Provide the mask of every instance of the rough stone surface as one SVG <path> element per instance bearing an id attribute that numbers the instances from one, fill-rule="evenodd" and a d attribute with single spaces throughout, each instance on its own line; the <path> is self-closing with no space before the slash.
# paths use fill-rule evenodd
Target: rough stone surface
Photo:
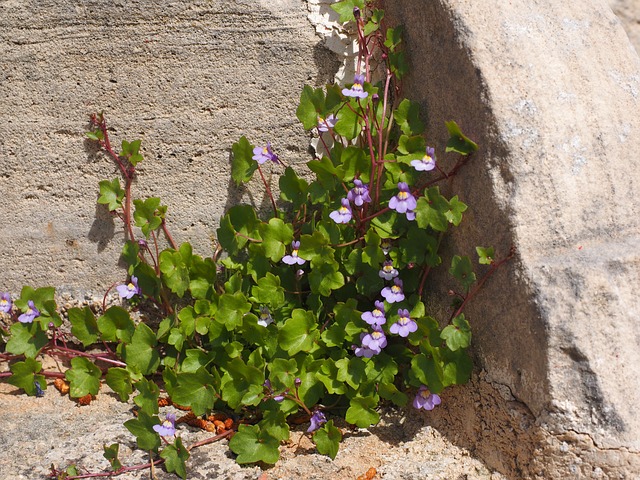
<path id="1" fill-rule="evenodd" d="M 616 18 L 606 5 L 586 0 L 572 3 L 533 1 L 500 2 L 500 6 L 462 0 L 441 0 L 417 9 L 408 2 L 387 2 L 387 12 L 406 25 L 408 52 L 414 67 L 404 85 L 408 96 L 422 104 L 428 115 L 428 139 L 440 149 L 447 140 L 443 120 L 456 119 L 471 138 L 479 139 L 482 148 L 461 175 L 452 181 L 452 187 L 470 207 L 464 224 L 455 235 L 452 250 L 472 254 L 474 245 L 495 245 L 499 256 L 507 253 L 511 245 L 517 246 L 517 260 L 494 276 L 468 311 L 474 327 L 477 356 L 493 381 L 508 386 L 514 396 L 530 409 L 540 429 L 558 438 L 568 435 L 567 450 L 595 468 L 607 462 L 613 479 L 639 474 L 640 420 L 636 414 L 640 388 L 638 304 L 636 294 L 640 279 L 639 167 L 640 125 L 637 116 L 640 87 L 640 61 Z M 571 476 L 573 471 L 556 456 L 545 458 L 555 476 Z M 526 468 L 521 475 L 533 475 L 537 470 Z M 588 443 L 596 450 L 581 453 Z"/>
<path id="2" fill-rule="evenodd" d="M 609 0 L 609 4 L 613 11 L 620 20 L 631 42 L 635 46 L 636 51 L 640 52 L 640 1 L 636 0 Z"/>
<path id="3" fill-rule="evenodd" d="M 255 145 L 271 140 L 281 157 L 289 164 L 307 161 L 308 139 L 294 114 L 303 84 L 320 85 L 333 78 L 340 64 L 335 55 L 323 47 L 307 17 L 307 5 L 301 0 L 259 1 L 102 1 L 77 2 L 39 1 L 0 1 L 0 160 L 2 164 L 0 210 L 4 212 L 0 241 L 1 289 L 16 292 L 26 283 L 36 286 L 54 285 L 65 291 L 102 293 L 125 274 L 117 264 L 123 237 L 120 223 L 111 219 L 104 208 L 96 205 L 99 180 L 117 177 L 116 167 L 84 138 L 90 113 L 104 111 L 110 124 L 113 144 L 119 146 L 121 140 L 143 139 L 144 158 L 134 193 L 140 197 L 159 196 L 168 207 L 168 222 L 177 241 L 191 240 L 198 254 L 207 255 L 212 251 L 212 237 L 223 210 L 238 202 L 242 195 L 260 205 L 266 198 L 237 190 L 230 181 L 229 155 L 232 143 L 245 134 Z"/>

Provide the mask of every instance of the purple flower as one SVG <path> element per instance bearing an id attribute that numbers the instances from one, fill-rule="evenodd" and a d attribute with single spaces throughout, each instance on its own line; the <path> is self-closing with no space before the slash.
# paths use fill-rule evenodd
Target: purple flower
<path id="1" fill-rule="evenodd" d="M 126 299 L 131 299 L 135 295 L 140 295 L 141 291 L 138 285 L 138 280 L 136 276 L 132 276 L 129 283 L 125 285 L 120 285 L 116 287 L 116 289 L 120 297 Z"/>
<path id="2" fill-rule="evenodd" d="M 436 394 L 432 394 L 424 384 L 419 389 L 413 401 L 413 406 L 418 409 L 432 410 L 441 403 L 440 397 Z"/>
<path id="3" fill-rule="evenodd" d="M 361 318 L 367 323 L 375 327 L 386 323 L 386 319 L 384 311 L 384 306 L 383 302 L 379 301 L 375 301 L 375 309 L 372 311 L 368 311 L 361 314 Z"/>
<path id="4" fill-rule="evenodd" d="M 8 313 L 11 311 L 12 307 L 12 303 L 10 295 L 8 292 L 5 292 L 0 294 L 0 312 Z"/>
<path id="5" fill-rule="evenodd" d="M 367 185 L 364 185 L 362 181 L 358 179 L 354 179 L 354 188 L 349 191 L 347 195 L 347 199 L 352 202 L 358 207 L 362 206 L 366 202 L 371 202 L 371 198 L 369 194 L 368 187 Z"/>
<path id="6" fill-rule="evenodd" d="M 354 78 L 354 82 L 350 89 L 345 88 L 342 90 L 342 94 L 348 97 L 360 98 L 365 99 L 369 94 L 363 90 L 364 80 L 364 75 L 360 74 L 356 74 Z"/>
<path id="7" fill-rule="evenodd" d="M 385 299 L 388 303 L 393 303 L 403 301 L 405 297 L 403 291 L 403 282 L 398 278 L 394 278 L 394 285 L 390 287 L 385 287 L 381 292 L 381 294 Z"/>
<path id="8" fill-rule="evenodd" d="M 398 334 L 402 337 L 407 337 L 411 333 L 416 331 L 418 327 L 416 322 L 410 318 L 409 310 L 405 309 L 399 309 L 398 314 L 400 317 L 397 322 L 391 325 L 389 329 L 390 333 Z"/>
<path id="9" fill-rule="evenodd" d="M 336 117 L 332 113 L 325 118 L 318 116 L 317 121 L 317 128 L 319 132 L 325 132 L 329 131 L 329 129 L 334 127 L 337 121 Z"/>
<path id="10" fill-rule="evenodd" d="M 386 256 L 389 253 L 392 247 L 391 239 L 386 239 L 386 238 L 381 240 L 381 245 L 380 245 L 383 252 Z"/>
<path id="11" fill-rule="evenodd" d="M 279 158 L 273 151 L 271 147 L 271 143 L 267 142 L 266 146 L 262 147 L 255 147 L 253 150 L 253 155 L 252 159 L 256 160 L 259 164 L 263 164 L 267 161 L 272 161 L 278 164 Z"/>
<path id="12" fill-rule="evenodd" d="M 161 436 L 170 436 L 174 435 L 176 431 L 175 424 L 176 418 L 174 414 L 168 413 L 166 416 L 164 421 L 160 424 L 153 426 L 153 430 L 157 432 Z"/>
<path id="13" fill-rule="evenodd" d="M 29 299 L 28 303 L 28 307 L 26 311 L 18 317 L 19 322 L 24 323 L 32 323 L 36 317 L 40 316 L 40 312 L 35 306 L 33 301 Z"/>
<path id="14" fill-rule="evenodd" d="M 411 221 L 415 220 L 415 212 L 412 210 L 407 210 L 406 212 L 406 216 L 407 220 Z"/>
<path id="15" fill-rule="evenodd" d="M 393 260 L 388 260 L 384 262 L 382 269 L 379 272 L 379 276 L 387 280 L 391 280 L 398 276 L 399 274 L 398 270 L 393 267 Z"/>
<path id="16" fill-rule="evenodd" d="M 411 160 L 411 165 L 418 171 L 430 171 L 434 169 L 436 165 L 436 158 L 434 152 L 434 148 L 430 147 L 426 147 L 426 153 L 422 159 Z"/>
<path id="17" fill-rule="evenodd" d="M 297 264 L 302 266 L 306 261 L 298 256 L 298 250 L 300 245 L 300 241 L 293 241 L 291 245 L 292 251 L 291 255 L 286 255 L 281 259 L 285 264 L 292 265 Z"/>
<path id="18" fill-rule="evenodd" d="M 413 211 L 417 206 L 417 202 L 415 198 L 411 193 L 408 186 L 405 182 L 399 182 L 398 185 L 399 192 L 389 200 L 389 208 L 395 210 L 399 213 L 404 213 L 408 211 Z"/>
<path id="19" fill-rule="evenodd" d="M 352 216 L 352 210 L 348 199 L 344 197 L 341 201 L 341 207 L 337 210 L 330 213 L 329 217 L 337 223 L 347 223 L 351 220 Z"/>
<path id="20" fill-rule="evenodd" d="M 323 412 L 319 411 L 320 410 L 315 410 L 312 415 L 310 419 L 310 426 L 306 432 L 313 432 L 319 429 L 323 424 L 327 422 L 326 418 Z"/>
<path id="21" fill-rule="evenodd" d="M 379 354 L 384 347 L 386 347 L 387 343 L 386 337 L 383 331 L 379 329 L 374 329 L 374 331 L 366 334 L 362 337 L 361 341 L 364 348 L 371 350 L 375 354 Z"/>
<path id="22" fill-rule="evenodd" d="M 265 327 L 274 322 L 274 321 L 267 306 L 261 306 L 260 309 L 260 315 L 257 323 L 262 326 Z"/>

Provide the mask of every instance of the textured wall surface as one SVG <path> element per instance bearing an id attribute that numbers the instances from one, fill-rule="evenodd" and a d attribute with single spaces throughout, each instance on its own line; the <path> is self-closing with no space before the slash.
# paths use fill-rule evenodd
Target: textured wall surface
<path id="1" fill-rule="evenodd" d="M 433 144 L 443 147 L 446 137 L 443 120 L 457 119 L 466 133 L 481 142 L 481 151 L 451 186 L 470 207 L 464 225 L 455 237 L 456 249 L 472 255 L 474 245 L 493 245 L 504 255 L 512 244 L 518 248 L 518 260 L 494 277 L 470 309 L 478 358 L 493 380 L 508 387 L 511 394 L 532 410 L 538 425 L 554 435 L 570 432 L 589 438 L 599 459 L 581 457 L 579 443 L 569 443 L 565 454 L 547 460 L 558 465 L 554 475 L 571 475 L 571 455 L 587 466 L 605 462 L 613 478 L 621 478 L 632 463 L 639 474 L 640 420 L 635 411 L 640 398 L 640 369 L 638 360 L 640 340 L 639 304 L 636 293 L 640 279 L 640 158 L 640 123 L 637 115 L 640 99 L 640 62 L 619 22 L 605 3 L 583 0 L 576 2 L 516 1 L 494 5 L 464 0 L 439 0 L 416 10 L 412 2 L 387 2 L 387 10 L 406 25 L 410 57 L 415 68 L 404 85 L 408 96 L 421 102 L 428 113 L 428 136 Z M 612 452 L 620 457 L 611 461 Z"/>
<path id="2" fill-rule="evenodd" d="M 104 111 L 110 124 L 113 143 L 141 138 L 145 156 L 134 192 L 143 197 L 158 196 L 169 206 L 168 221 L 177 241 L 191 241 L 200 255 L 211 253 L 211 239 L 224 208 L 238 201 L 240 195 L 229 182 L 229 154 L 232 143 L 245 134 L 255 145 L 271 140 L 281 157 L 290 165 L 307 160 L 308 140 L 294 114 L 303 84 L 322 84 L 332 78 L 339 65 L 336 56 L 324 48 L 307 18 L 308 8 L 302 0 L 257 1 L 91 1 L 73 2 L 49 0 L 0 1 L 0 211 L 4 212 L 0 234 L 0 288 L 16 292 L 26 283 L 36 286 L 55 285 L 61 289 L 101 295 L 113 282 L 122 281 L 125 272 L 116 266 L 123 239 L 121 224 L 110 219 L 105 209 L 96 206 L 98 181 L 117 177 L 115 166 L 84 139 L 89 113 Z"/>

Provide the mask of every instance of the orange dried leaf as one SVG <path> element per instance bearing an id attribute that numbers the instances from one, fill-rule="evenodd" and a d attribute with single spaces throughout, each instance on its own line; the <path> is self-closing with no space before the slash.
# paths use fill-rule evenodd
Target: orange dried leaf
<path id="1" fill-rule="evenodd" d="M 61 378 L 56 378 L 53 383 L 55 388 L 59 391 L 64 395 L 68 394 L 70 387 L 68 383 L 64 380 Z"/>
<path id="2" fill-rule="evenodd" d="M 365 474 L 357 477 L 357 480 L 373 480 L 376 476 L 377 475 L 377 471 L 375 468 L 371 467 Z"/>
<path id="3" fill-rule="evenodd" d="M 228 430 L 233 428 L 234 423 L 233 419 L 229 418 L 227 418 L 224 422 L 225 429 L 227 429 Z"/>
<path id="4" fill-rule="evenodd" d="M 85 406 L 90 404 L 93 398 L 91 394 L 88 394 L 84 396 L 77 399 L 77 403 L 82 406 Z"/>
<path id="5" fill-rule="evenodd" d="M 165 407 L 170 405 L 171 403 L 170 399 L 166 398 L 158 398 L 158 406 L 161 407 Z"/>

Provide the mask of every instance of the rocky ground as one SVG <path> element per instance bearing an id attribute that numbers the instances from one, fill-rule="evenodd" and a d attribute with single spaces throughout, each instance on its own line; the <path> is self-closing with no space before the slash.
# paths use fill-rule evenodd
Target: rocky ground
<path id="1" fill-rule="evenodd" d="M 240 466 L 236 464 L 225 440 L 194 449 L 187 465 L 189 479 L 337 479 L 470 479 L 496 480 L 506 478 L 490 470 L 466 450 L 456 446 L 436 429 L 428 425 L 428 415 L 413 411 L 385 411 L 380 424 L 370 429 L 350 430 L 343 425 L 344 440 L 335 461 L 317 453 L 304 433 L 305 424 L 293 432 L 291 441 L 281 447 L 281 460 L 274 466 Z M 0 479 L 37 480 L 46 478 L 52 464 L 59 468 L 72 463 L 78 465 L 82 473 L 108 471 L 109 464 L 103 457 L 102 444 L 120 443 L 122 464 L 132 465 L 148 461 L 147 454 L 135 449 L 135 439 L 122 424 L 132 417 L 132 404 L 122 403 L 106 387 L 89 406 L 79 406 L 50 385 L 43 398 L 28 397 L 9 384 L 0 382 L 0 409 L 1 413 L 0 443 L 3 447 L 3 454 L 0 458 Z M 181 424 L 178 431 L 187 445 L 212 435 Z M 152 478 L 146 469 L 116 477 L 123 480 Z M 158 468 L 156 475 L 158 480 L 178 478 Z"/>

